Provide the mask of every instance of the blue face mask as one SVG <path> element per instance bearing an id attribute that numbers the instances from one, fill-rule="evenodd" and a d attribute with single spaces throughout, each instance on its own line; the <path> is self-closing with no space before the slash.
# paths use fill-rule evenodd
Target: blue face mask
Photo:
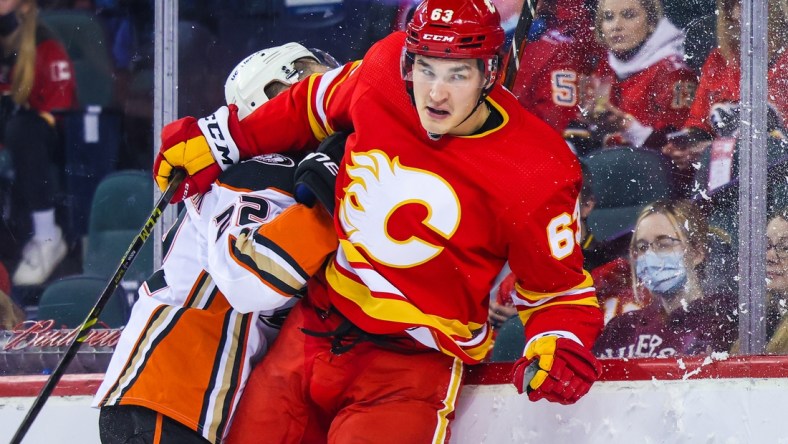
<path id="1" fill-rule="evenodd" d="M 687 281 L 687 272 L 682 252 L 674 252 L 657 254 L 651 251 L 648 251 L 636 259 L 636 274 L 638 278 L 650 292 L 663 296 L 674 296 L 684 285 Z"/>

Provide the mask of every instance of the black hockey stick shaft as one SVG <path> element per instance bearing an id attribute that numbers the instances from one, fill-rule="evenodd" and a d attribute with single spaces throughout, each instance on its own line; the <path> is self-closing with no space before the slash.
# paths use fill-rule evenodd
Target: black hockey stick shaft
<path id="1" fill-rule="evenodd" d="M 176 169 L 167 188 L 156 204 L 151 214 L 123 256 L 120 264 L 90 312 L 79 328 L 79 332 L 44 385 L 10 442 L 12 444 L 20 444 L 27 432 L 63 375 L 66 369 L 75 356 L 79 348 L 97 322 L 100 314 L 108 301 L 119 285 L 122 279 L 146 241 L 152 233 L 153 228 L 185 177 L 183 170 Z"/>
<path id="2" fill-rule="evenodd" d="M 508 55 L 505 59 L 506 66 L 504 72 L 503 84 L 507 89 L 511 90 L 518 72 L 521 58 L 525 47 L 527 43 L 528 32 L 531 26 L 535 13 L 535 6 L 536 0 L 523 0 L 523 4 L 514 33 L 513 38 Z"/>

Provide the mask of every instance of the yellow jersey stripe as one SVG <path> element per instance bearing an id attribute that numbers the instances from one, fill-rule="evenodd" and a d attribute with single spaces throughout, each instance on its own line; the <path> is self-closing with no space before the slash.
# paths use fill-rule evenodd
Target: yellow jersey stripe
<path id="1" fill-rule="evenodd" d="M 582 299 L 572 300 L 561 300 L 533 308 L 520 311 L 518 314 L 524 326 L 533 313 L 548 307 L 560 305 L 573 305 L 584 306 L 599 307 L 597 297 L 593 295 Z"/>
<path id="2" fill-rule="evenodd" d="M 502 128 L 506 126 L 510 119 L 508 114 L 502 106 L 488 96 L 486 99 L 487 102 L 499 112 L 503 119 L 502 123 L 496 127 L 482 133 L 465 136 L 457 136 L 463 138 L 480 138 L 497 131 Z"/>
<path id="3" fill-rule="evenodd" d="M 307 111 L 310 127 L 315 138 L 321 141 L 327 137 L 326 131 L 318 120 L 314 109 L 313 108 L 313 91 L 315 87 L 315 82 L 321 77 L 317 75 L 312 75 L 307 79 L 308 83 L 308 98 L 307 105 L 308 103 Z"/>
<path id="4" fill-rule="evenodd" d="M 590 274 L 586 270 L 582 270 L 585 277 L 584 281 L 578 285 L 570 289 L 559 292 L 549 293 L 545 293 L 530 291 L 522 288 L 519 283 L 515 282 L 515 288 L 518 294 L 525 299 L 533 301 L 550 298 L 568 295 L 579 290 L 590 289 L 593 285 L 593 279 Z"/>
<path id="5" fill-rule="evenodd" d="M 460 321 L 427 314 L 423 312 L 406 300 L 400 299 L 390 299 L 375 297 L 369 289 L 364 285 L 343 275 L 336 267 L 335 261 L 332 261 L 327 268 L 326 277 L 330 286 L 342 296 L 356 304 L 365 314 L 377 320 L 405 324 L 426 326 L 441 332 L 449 336 L 455 336 L 467 339 L 473 337 L 473 332 L 481 328 L 483 324 L 472 323 L 464 324 Z"/>
<path id="6" fill-rule="evenodd" d="M 361 64 L 361 60 L 353 62 L 343 75 L 338 79 L 333 80 L 329 90 L 325 97 L 324 103 L 323 105 L 324 109 L 328 109 L 330 101 L 337 87 L 345 81 L 350 74 L 354 72 L 357 67 Z M 325 121 L 325 127 L 327 128 L 328 134 L 332 134 L 335 132 L 328 121 Z"/>

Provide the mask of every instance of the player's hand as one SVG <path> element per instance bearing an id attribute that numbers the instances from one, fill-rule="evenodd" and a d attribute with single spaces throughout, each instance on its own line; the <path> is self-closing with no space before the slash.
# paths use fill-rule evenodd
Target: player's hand
<path id="1" fill-rule="evenodd" d="M 328 212 L 333 215 L 335 207 L 335 185 L 340 163 L 344 154 L 347 134 L 338 132 L 323 140 L 315 152 L 310 154 L 301 161 L 295 170 L 295 200 L 310 207 L 318 200 Z"/>
<path id="2" fill-rule="evenodd" d="M 488 310 L 488 321 L 494 328 L 498 328 L 505 322 L 512 317 L 517 315 L 518 312 L 516 307 L 500 304 L 495 301 L 491 301 Z"/>
<path id="3" fill-rule="evenodd" d="M 536 401 L 543 398 L 549 401 L 564 404 L 573 404 L 589 391 L 590 387 L 599 377 L 601 370 L 601 366 L 591 352 L 573 340 L 551 335 L 538 338 L 530 343 L 525 352 L 525 356 L 516 362 L 513 369 L 513 381 L 519 393 L 527 392 L 530 401 Z"/>
<path id="4" fill-rule="evenodd" d="M 192 117 L 186 117 L 166 125 L 162 130 L 162 143 L 153 167 L 154 178 L 161 191 L 165 190 L 174 169 L 184 169 L 187 175 L 170 202 L 176 203 L 194 194 L 206 192 L 222 170 L 239 161 L 239 150 L 229 128 L 237 124 L 237 108 L 233 104 L 230 107 L 222 107 L 215 113 L 199 120 Z"/>

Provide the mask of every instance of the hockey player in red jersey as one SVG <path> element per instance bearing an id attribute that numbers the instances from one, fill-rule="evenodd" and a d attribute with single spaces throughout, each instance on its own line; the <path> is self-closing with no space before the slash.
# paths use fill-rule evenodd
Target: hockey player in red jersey
<path id="1" fill-rule="evenodd" d="M 524 356 L 513 365 L 513 384 L 531 398 L 572 404 L 585 394 L 599 375 L 600 366 L 589 350 L 602 327 L 602 318 L 589 274 L 583 270 L 579 237 L 577 196 L 582 183 L 579 164 L 558 133 L 521 107 L 514 96 L 496 83 L 504 35 L 496 8 L 487 0 L 427 0 L 418 6 L 405 34 L 398 31 L 374 45 L 363 59 L 300 83 L 238 122 L 234 107 L 223 108 L 202 121 L 213 124 L 214 131 L 204 131 L 193 117 L 172 124 L 195 150 L 186 150 L 172 137 L 163 144 L 154 169 L 157 181 L 164 186 L 173 168 L 185 168 L 191 177 L 190 186 L 199 190 L 223 167 L 253 154 L 286 150 L 293 146 L 312 147 L 337 130 L 352 130 L 337 179 L 334 221 L 340 244 L 335 256 L 309 284 L 307 296 L 291 312 L 274 347 L 252 373 L 229 436 L 228 441 L 311 442 L 447 442 L 465 365 L 482 360 L 492 339 L 487 317 L 489 288 L 507 260 L 518 277 L 516 301 L 527 339 Z M 532 379 L 525 369 L 534 361 L 538 366 Z"/>
<path id="2" fill-rule="evenodd" d="M 324 208 L 296 205 L 293 196 L 294 182 L 316 167 L 307 159 L 297 166 L 293 158 L 275 153 L 255 157 L 226 170 L 206 193 L 184 201 L 185 207 L 164 240 L 165 256 L 162 268 L 144 282 L 93 404 L 100 409 L 100 431 L 102 443 L 127 443 L 134 439 L 164 443 L 219 443 L 224 438 L 251 368 L 273 341 L 285 315 L 298 298 L 293 297 L 338 245 L 331 220 Z M 259 51 L 242 61 L 229 77 L 225 90 L 228 103 L 237 104 L 243 117 L 281 90 L 287 88 L 301 75 L 326 71 L 313 52 L 298 44 L 292 43 Z M 253 275 L 255 261 L 280 264 Z M 254 279 L 234 279 L 238 273 L 236 261 L 247 264 L 244 273 Z M 320 153 L 343 152 L 343 146 L 327 151 L 325 142 Z M 292 230 L 301 233 L 297 240 L 287 233 Z M 230 244 L 233 254 L 223 254 Z"/>

